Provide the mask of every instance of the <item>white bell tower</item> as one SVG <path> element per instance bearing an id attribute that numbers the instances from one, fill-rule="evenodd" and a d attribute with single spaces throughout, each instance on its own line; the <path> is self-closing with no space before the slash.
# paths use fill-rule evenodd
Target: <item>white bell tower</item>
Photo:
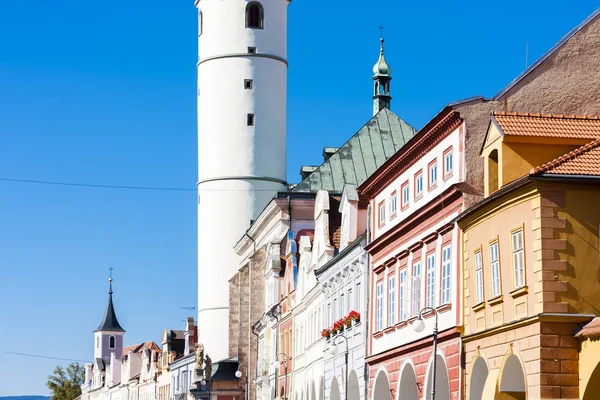
<path id="1" fill-rule="evenodd" d="M 228 281 L 239 270 L 239 259 L 233 249 L 234 244 L 243 236 L 250 223 L 275 195 L 277 191 L 286 190 L 286 100 L 287 78 L 287 8 L 290 0 L 195 0 L 198 11 L 198 137 L 198 320 L 199 342 L 204 344 L 207 353 L 215 361 L 229 357 L 228 305 L 229 301 Z"/>

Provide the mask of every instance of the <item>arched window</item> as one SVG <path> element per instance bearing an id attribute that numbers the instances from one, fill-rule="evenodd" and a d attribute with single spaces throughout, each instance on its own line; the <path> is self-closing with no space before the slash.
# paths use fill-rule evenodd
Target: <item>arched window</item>
<path id="1" fill-rule="evenodd" d="M 264 12 L 263 8 L 261 4 L 257 2 L 249 2 L 246 8 L 246 27 L 256 29 L 264 29 Z"/>
<path id="2" fill-rule="evenodd" d="M 116 341 L 115 336 L 110 336 L 109 341 L 109 347 L 110 349 L 114 349 L 116 346 Z"/>
<path id="3" fill-rule="evenodd" d="M 203 15 L 202 11 L 199 11 L 198 18 L 198 36 L 202 35 L 203 31 Z"/>

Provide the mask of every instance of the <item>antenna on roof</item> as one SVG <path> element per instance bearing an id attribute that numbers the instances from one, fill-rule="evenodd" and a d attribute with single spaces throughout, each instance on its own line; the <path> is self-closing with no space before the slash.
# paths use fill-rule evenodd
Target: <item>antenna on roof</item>
<path id="1" fill-rule="evenodd" d="M 180 309 L 183 309 L 188 310 L 188 317 L 192 316 L 192 311 L 194 311 L 196 309 L 195 306 L 190 306 L 192 307 L 180 307 Z"/>
<path id="2" fill-rule="evenodd" d="M 528 44 L 526 43 L 525 60 L 525 69 L 529 68 L 528 67 Z"/>

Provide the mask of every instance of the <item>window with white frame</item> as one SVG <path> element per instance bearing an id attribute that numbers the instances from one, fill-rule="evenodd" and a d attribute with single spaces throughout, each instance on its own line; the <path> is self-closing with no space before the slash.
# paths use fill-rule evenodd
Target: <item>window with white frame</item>
<path id="1" fill-rule="evenodd" d="M 500 296 L 500 268 L 498 256 L 498 243 L 499 242 L 495 241 L 490 244 L 490 263 L 492 282 L 492 297 Z"/>
<path id="2" fill-rule="evenodd" d="M 412 299 L 411 303 L 412 305 L 411 316 L 417 316 L 421 309 L 421 305 L 420 302 L 421 298 L 420 293 L 420 285 L 421 279 L 420 281 L 421 271 L 421 263 L 422 262 L 418 261 L 413 264 L 413 272 L 411 288 L 412 292 Z"/>
<path id="3" fill-rule="evenodd" d="M 447 246 L 442 249 L 442 265 L 441 298 L 441 304 L 446 304 L 450 303 L 451 295 L 451 246 Z"/>
<path id="4" fill-rule="evenodd" d="M 390 198 L 390 216 L 392 216 L 396 214 L 397 210 L 397 196 L 396 192 L 393 192 Z"/>
<path id="5" fill-rule="evenodd" d="M 430 165 L 429 163 L 428 172 L 429 187 L 430 189 L 433 187 L 437 184 L 437 160 L 434 160 Z"/>
<path id="6" fill-rule="evenodd" d="M 333 321 L 332 314 L 332 310 L 331 303 L 328 303 L 327 306 L 327 324 L 325 325 L 331 326 L 332 324 L 332 319 Z"/>
<path id="7" fill-rule="evenodd" d="M 389 277 L 388 282 L 388 326 L 392 326 L 396 323 L 395 319 L 396 315 L 396 280 L 395 274 Z"/>
<path id="8" fill-rule="evenodd" d="M 338 304 L 337 298 L 334 298 L 333 302 L 334 316 L 334 321 L 338 320 L 339 319 L 339 315 Z"/>
<path id="9" fill-rule="evenodd" d="M 383 225 L 385 222 L 385 201 L 382 201 L 379 206 L 379 225 Z"/>
<path id="10" fill-rule="evenodd" d="M 407 270 L 406 268 L 399 272 L 399 307 L 400 305 L 399 320 L 404 322 L 407 318 L 406 292 L 407 290 L 406 285 L 407 287 Z"/>
<path id="11" fill-rule="evenodd" d="M 513 258 L 514 278 L 515 288 L 521 288 L 525 286 L 525 275 L 524 254 L 523 235 L 523 231 L 524 230 L 520 229 L 512 233 L 512 250 Z"/>
<path id="12" fill-rule="evenodd" d="M 451 148 L 445 152 L 444 155 L 444 176 L 447 176 L 451 174 L 453 170 L 453 152 Z"/>
<path id="13" fill-rule="evenodd" d="M 415 177 L 415 187 L 414 192 L 415 190 L 415 198 L 417 198 L 420 196 L 421 196 L 423 188 L 423 175 L 421 171 L 419 171 Z"/>
<path id="14" fill-rule="evenodd" d="M 354 302 L 353 291 L 351 287 L 348 290 L 349 310 L 354 310 Z"/>
<path id="15" fill-rule="evenodd" d="M 361 305 L 362 307 L 361 299 L 360 294 L 361 296 L 361 284 L 359 283 L 356 284 L 355 303 L 355 309 L 359 314 L 361 311 Z"/>
<path id="16" fill-rule="evenodd" d="M 482 303 L 484 298 L 483 295 L 483 283 L 482 260 L 482 255 L 480 250 L 475 253 L 475 276 L 476 282 L 475 286 L 476 298 L 476 304 Z"/>
<path id="17" fill-rule="evenodd" d="M 340 314 L 340 318 L 346 315 L 346 297 L 344 292 L 342 292 L 340 296 L 341 296 L 340 300 L 340 306 L 341 310 Z"/>
<path id="18" fill-rule="evenodd" d="M 377 283 L 377 287 L 376 320 L 376 331 L 381 331 L 383 328 L 383 314 L 384 288 L 383 281 Z"/>
<path id="19" fill-rule="evenodd" d="M 408 206 L 409 202 L 409 186 L 408 182 L 405 182 L 402 186 L 401 190 L 402 192 L 402 208 L 404 208 Z"/>
<path id="20" fill-rule="evenodd" d="M 434 307 L 435 303 L 435 254 L 430 254 L 427 258 L 427 270 L 426 293 L 426 307 Z"/>

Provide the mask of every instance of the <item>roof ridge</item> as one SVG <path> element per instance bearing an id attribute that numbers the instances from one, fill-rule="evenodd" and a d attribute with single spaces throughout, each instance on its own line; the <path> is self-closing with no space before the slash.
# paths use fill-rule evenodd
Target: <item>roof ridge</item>
<path id="1" fill-rule="evenodd" d="M 600 120 L 600 116 L 586 115 L 560 114 L 545 113 L 513 112 L 494 111 L 491 115 L 495 117 L 500 116 L 529 117 L 534 118 L 562 119 L 590 120 Z"/>
<path id="2" fill-rule="evenodd" d="M 567 162 L 595 148 L 600 146 L 600 137 L 584 145 L 561 156 L 551 161 L 530 170 L 530 175 L 542 173 L 547 171 L 558 166 Z"/>

